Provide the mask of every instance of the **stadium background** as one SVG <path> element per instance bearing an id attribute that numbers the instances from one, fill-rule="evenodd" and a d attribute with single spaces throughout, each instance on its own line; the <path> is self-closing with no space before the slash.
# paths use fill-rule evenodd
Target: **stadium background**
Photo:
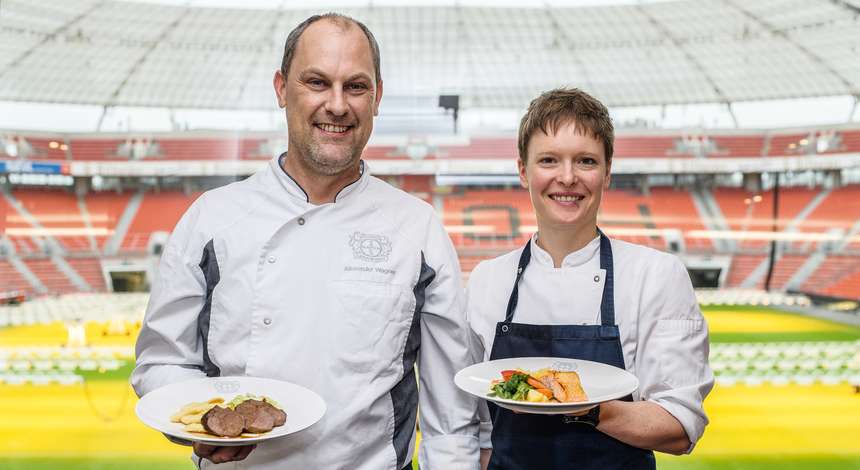
<path id="1" fill-rule="evenodd" d="M 0 8 L 0 266 L 0 318 L 0 469 L 192 468 L 187 452 L 136 421 L 128 378 L 133 362 L 133 348 L 160 250 L 182 212 L 202 191 L 245 177 L 286 147 L 284 119 L 276 110 L 270 86 L 287 31 L 309 14 L 336 9 L 368 23 L 382 46 L 385 95 L 375 131 L 364 157 L 375 174 L 435 205 L 459 252 L 465 278 L 478 261 L 520 246 L 535 229 L 535 217 L 515 179 L 516 124 L 529 100 L 542 90 L 561 85 L 580 86 L 609 104 L 618 130 L 612 188 L 605 197 L 599 224 L 612 236 L 676 253 L 687 264 L 711 329 L 711 360 L 718 382 L 705 404 L 712 423 L 692 456 L 658 456 L 661 468 L 708 469 L 860 469 L 860 318 L 860 108 L 860 3 L 855 0 L 810 1 L 494 2 L 286 2 L 217 6 L 208 1 L 1 1 Z"/>

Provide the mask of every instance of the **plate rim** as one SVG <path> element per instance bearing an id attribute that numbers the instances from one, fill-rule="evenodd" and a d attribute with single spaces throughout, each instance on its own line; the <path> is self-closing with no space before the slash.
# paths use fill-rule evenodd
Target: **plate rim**
<path id="1" fill-rule="evenodd" d="M 286 437 L 299 433 L 317 424 L 324 417 L 328 410 L 328 406 L 322 396 L 303 385 L 283 380 L 265 377 L 230 375 L 232 376 L 201 377 L 170 383 L 157 388 L 140 397 L 135 405 L 135 414 L 139 421 L 151 429 L 175 438 L 205 444 L 211 444 L 229 446 L 248 444 L 256 444 L 268 440 Z M 307 393 L 319 402 L 320 408 L 319 416 L 312 422 L 294 430 L 274 434 L 270 431 L 259 436 L 242 438 L 238 437 L 231 438 L 223 437 L 196 435 L 183 430 L 169 430 L 159 429 L 142 416 L 140 409 L 142 404 L 147 396 L 163 388 L 196 382 L 203 382 L 215 380 L 252 379 L 279 383 L 298 388 Z"/>

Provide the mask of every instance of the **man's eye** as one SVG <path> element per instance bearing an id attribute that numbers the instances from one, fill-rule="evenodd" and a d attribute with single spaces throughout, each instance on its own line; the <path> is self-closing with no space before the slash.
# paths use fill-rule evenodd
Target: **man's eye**
<path id="1" fill-rule="evenodd" d="M 366 84 L 362 83 L 351 83 L 347 85 L 347 88 L 351 91 L 363 91 L 367 89 L 368 88 Z"/>
<path id="2" fill-rule="evenodd" d="M 306 83 L 311 86 L 314 87 L 321 87 L 325 85 L 324 81 L 320 79 L 308 79 Z"/>

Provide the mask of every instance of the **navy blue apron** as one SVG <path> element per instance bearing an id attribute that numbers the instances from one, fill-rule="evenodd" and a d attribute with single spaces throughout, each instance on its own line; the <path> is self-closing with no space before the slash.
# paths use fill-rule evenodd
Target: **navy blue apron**
<path id="1" fill-rule="evenodd" d="M 584 423 L 565 423 L 562 415 L 517 414 L 488 402 L 493 424 L 492 441 L 492 455 L 488 469 L 493 470 L 559 469 L 596 470 L 627 469 L 656 469 L 653 452 L 628 445 L 609 436 Z M 517 276 L 508 304 L 505 321 L 497 323 L 490 360 L 518 357 L 556 357 L 588 360 L 625 368 L 619 331 L 614 319 L 613 262 L 610 240 L 600 230 L 600 267 L 606 271 L 601 304 L 601 325 L 542 325 L 514 323 L 513 319 L 518 299 L 518 285 L 531 258 L 530 243 L 526 244 L 519 261 Z M 632 396 L 627 396 L 623 400 L 632 401 Z"/>

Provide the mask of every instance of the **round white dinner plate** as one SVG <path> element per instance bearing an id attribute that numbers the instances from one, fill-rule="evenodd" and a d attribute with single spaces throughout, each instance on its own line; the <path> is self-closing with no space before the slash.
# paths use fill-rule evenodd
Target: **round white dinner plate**
<path id="1" fill-rule="evenodd" d="M 326 404 L 320 396 L 306 388 L 289 382 L 255 377 L 234 376 L 204 378 L 171 384 L 155 390 L 143 396 L 136 405 L 136 414 L 144 424 L 165 434 L 178 438 L 206 444 L 225 446 L 246 445 L 283 437 L 306 429 L 321 419 L 326 410 Z M 259 436 L 228 438 L 185 432 L 183 424 L 171 422 L 170 417 L 186 404 L 193 402 L 205 402 L 216 397 L 223 397 L 226 403 L 238 395 L 248 393 L 273 399 L 288 414 L 285 424 Z"/>
<path id="2" fill-rule="evenodd" d="M 536 414 L 566 414 L 588 410 L 600 403 L 624 397 L 636 390 L 638 386 L 638 379 L 628 371 L 606 364 L 585 360 L 545 357 L 521 357 L 495 360 L 475 364 L 459 371 L 454 378 L 455 384 L 463 391 L 492 402 L 502 407 L 518 412 Z M 530 371 L 536 371 L 543 368 L 577 372 L 588 400 L 583 402 L 569 403 L 537 403 L 513 400 L 490 396 L 492 380 L 502 380 L 501 371 L 515 369 Z"/>

